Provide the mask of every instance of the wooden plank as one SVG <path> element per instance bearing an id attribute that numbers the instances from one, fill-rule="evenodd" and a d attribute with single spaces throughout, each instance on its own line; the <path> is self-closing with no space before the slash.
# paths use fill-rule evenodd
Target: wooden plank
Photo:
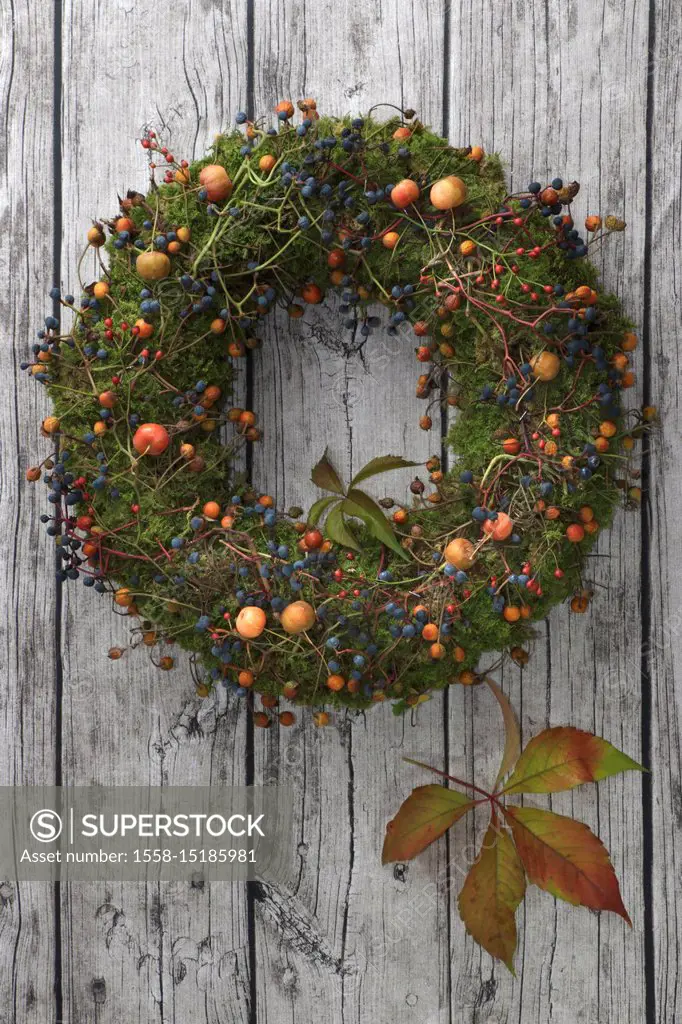
<path id="1" fill-rule="evenodd" d="M 232 122 L 235 111 L 244 103 L 246 83 L 246 0 L 227 0 L 198 18 L 194 3 L 184 0 L 170 10 L 147 0 L 134 5 L 69 1 L 65 4 L 63 45 L 64 227 L 63 262 L 65 281 L 71 284 L 87 227 L 93 217 L 115 213 L 116 192 L 146 187 L 147 169 L 137 139 L 144 124 L 163 129 L 180 157 L 201 156 L 214 135 Z M 183 883 L 156 885 L 70 885 L 62 907 L 65 924 L 65 1019 L 148 1022 L 201 1021 L 212 1024 L 249 1020 L 247 911 L 244 885 L 217 885 L 202 890 Z M 77 584 L 69 588 L 65 603 L 64 640 L 64 776 L 66 784 L 226 785 L 245 782 L 245 716 L 221 704 L 196 700 L 186 658 L 180 654 L 172 674 L 159 673 L 139 650 L 113 665 L 105 655 L 110 644 L 127 645 L 126 621 L 114 617 L 109 603 L 96 604 Z"/>
<path id="2" fill-rule="evenodd" d="M 455 144 L 480 143 L 489 151 L 498 150 L 512 168 L 517 188 L 534 178 L 545 181 L 559 174 L 584 183 L 576 204 L 580 217 L 589 212 L 616 213 L 628 221 L 628 231 L 604 247 L 602 267 L 606 286 L 619 292 L 631 317 L 642 322 L 645 182 L 647 11 L 643 4 L 630 0 L 612 8 L 572 2 L 454 4 L 451 17 L 450 139 Z M 596 916 L 553 901 L 545 894 L 532 890 L 522 911 L 516 981 L 465 938 L 455 902 L 461 880 L 452 883 L 453 1018 L 471 1022 L 611 1020 L 638 1022 L 644 1020 L 641 779 L 633 775 L 552 799 L 552 809 L 579 817 L 599 833 L 611 852 L 635 926 L 632 933 L 613 915 Z M 588 571 L 597 592 L 591 615 L 581 618 L 559 608 L 541 625 L 528 670 L 505 669 L 501 683 L 520 712 L 525 740 L 549 724 L 572 723 L 605 736 L 636 758 L 640 751 L 640 620 L 638 566 L 640 527 L 637 515 L 618 513 L 614 527 L 602 537 Z M 494 779 L 500 747 L 500 717 L 489 694 L 451 692 L 450 761 L 453 773 Z M 451 861 L 469 864 L 484 821 L 451 839 Z"/>
<path id="3" fill-rule="evenodd" d="M 660 0 L 654 4 L 655 20 L 652 51 L 648 69 L 652 91 L 650 103 L 650 201 L 647 209 L 650 262 L 647 272 L 651 293 L 648 328 L 651 401 L 660 408 L 661 428 L 651 438 L 651 471 L 646 524 L 650 525 L 651 543 L 647 558 L 652 615 L 648 655 L 651 704 L 652 810 L 651 833 L 653 909 L 652 919 L 655 977 L 653 989 L 656 1022 L 679 1020 L 682 1007 L 677 949 L 682 938 L 682 878 L 680 870 L 682 767 L 682 691 L 679 680 L 682 658 L 680 609 L 682 597 L 680 574 L 681 544 L 676 531 L 671 528 L 682 494 L 682 473 L 677 455 L 682 412 L 679 396 L 680 279 L 679 262 L 682 251 L 681 222 L 682 198 L 679 159 L 682 131 L 680 51 L 682 44 L 682 12 L 677 4 Z"/>
<path id="4" fill-rule="evenodd" d="M 401 873 L 379 866 L 384 824 L 406 793 L 410 775 L 400 756 L 415 753 L 443 763 L 443 698 L 441 694 L 420 712 L 418 724 L 393 718 L 388 707 L 378 707 L 359 719 L 340 720 L 329 730 L 315 730 L 304 711 L 293 729 L 256 734 L 256 779 L 274 777 L 295 787 L 295 828 L 300 844 L 300 877 L 293 899 L 273 888 L 261 887 L 256 905 L 257 1019 L 282 1023 L 318 1018 L 321 1005 L 326 1019 L 341 1023 L 374 1020 L 415 1020 L 435 1022 L 448 984 L 445 905 L 436 906 L 423 895 L 444 867 L 442 847 Z M 255 404 L 265 431 L 265 444 L 254 456 L 254 481 L 281 504 L 308 507 L 318 494 L 308 481 L 309 470 L 328 444 L 338 470 L 346 476 L 376 454 L 397 453 L 421 460 L 440 448 L 439 431 L 421 435 L 416 422 L 423 409 L 413 396 L 417 372 L 410 339 L 391 339 L 378 330 L 362 348 L 339 324 L 332 305 L 292 324 L 283 318 L 276 320 L 255 360 Z M 444 5 L 439 2 L 417 6 L 393 0 L 378 6 L 326 2 L 308 5 L 298 21 L 281 0 L 258 3 L 255 24 L 255 110 L 260 113 L 284 98 L 316 97 L 320 113 L 366 112 L 374 103 L 387 102 L 414 107 L 423 120 L 441 128 Z M 410 473 L 380 480 L 378 494 L 405 500 Z"/>
<path id="5" fill-rule="evenodd" d="M 53 215 L 52 88 L 50 65 L 43 59 L 52 49 L 53 10 L 42 10 L 25 0 L 0 5 L 0 100 L 4 114 L 0 131 L 0 158 L 4 171 L 0 208 L 4 228 L 0 242 L 0 267 L 4 283 L 0 299 L 0 372 L 3 381 L 0 444 L 0 518 L 6 537 L 0 552 L 0 573 L 5 584 L 0 629 L 0 785 L 52 784 L 56 760 L 55 726 L 57 710 L 54 553 L 39 517 L 48 507 L 43 484 L 26 484 L 25 470 L 50 454 L 49 442 L 38 437 L 38 427 L 48 410 L 44 394 L 20 369 L 20 362 L 30 359 L 30 347 L 45 316 L 51 313 Z M 16 883 L 3 880 L 0 886 L 0 1020 L 42 1024 L 56 1021 L 58 1004 L 55 988 L 55 946 L 57 939 L 54 890 L 48 883 Z"/>

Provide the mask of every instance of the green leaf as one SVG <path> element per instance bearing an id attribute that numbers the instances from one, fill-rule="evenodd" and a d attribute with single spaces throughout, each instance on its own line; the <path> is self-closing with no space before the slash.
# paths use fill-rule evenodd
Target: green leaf
<path id="1" fill-rule="evenodd" d="M 314 483 L 322 489 L 332 491 L 340 495 L 344 494 L 344 490 L 342 482 L 328 457 L 328 449 L 325 449 L 323 456 L 311 471 L 311 478 Z"/>
<path id="2" fill-rule="evenodd" d="M 355 476 L 351 482 L 351 488 L 372 476 L 396 469 L 403 468 L 408 468 L 420 465 L 420 463 L 404 459 L 398 456 L 388 455 L 375 458 L 366 464 Z"/>
<path id="3" fill-rule="evenodd" d="M 508 831 L 492 820 L 483 841 L 480 853 L 469 871 L 458 899 L 460 916 L 470 934 L 490 955 L 503 961 L 509 970 L 514 974 L 513 959 L 517 943 L 515 912 L 525 895 L 526 883 L 524 867 Z"/>
<path id="4" fill-rule="evenodd" d="M 430 784 L 416 788 L 402 804 L 396 816 L 388 824 L 382 854 L 382 864 L 412 859 L 438 838 L 474 806 L 474 801 L 459 791 L 446 788 L 437 784 Z"/>
<path id="5" fill-rule="evenodd" d="M 641 766 L 607 741 L 588 732 L 572 727 L 555 727 L 544 731 L 531 739 L 520 756 L 513 773 L 503 791 L 505 794 L 518 793 L 553 793 L 568 790 L 587 782 L 595 782 L 627 770 L 643 770 Z"/>
<path id="6" fill-rule="evenodd" d="M 325 525 L 325 531 L 328 538 L 344 547 L 359 551 L 361 550 L 360 546 L 352 531 L 348 526 L 345 521 L 342 509 L 342 504 L 338 503 L 332 508 L 327 517 Z"/>
<path id="7" fill-rule="evenodd" d="M 405 560 L 409 560 L 409 556 L 399 543 L 381 508 L 371 497 L 361 490 L 351 488 L 346 499 L 341 506 L 348 514 L 362 519 L 377 539 Z"/>
<path id="8" fill-rule="evenodd" d="M 311 526 L 316 525 L 323 513 L 327 510 L 329 506 L 341 500 L 338 496 L 326 496 L 321 498 L 312 505 L 307 516 L 306 523 Z"/>

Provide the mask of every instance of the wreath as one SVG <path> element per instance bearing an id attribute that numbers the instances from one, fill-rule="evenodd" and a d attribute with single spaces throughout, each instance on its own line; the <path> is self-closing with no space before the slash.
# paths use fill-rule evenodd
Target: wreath
<path id="1" fill-rule="evenodd" d="M 53 288 L 54 305 L 24 367 L 48 391 L 55 411 L 41 425 L 54 450 L 26 476 L 46 482 L 51 512 L 42 518 L 57 544 L 59 581 L 81 581 L 132 619 L 132 645 L 145 644 L 162 670 L 173 667 L 172 643 L 189 649 L 199 694 L 222 682 L 239 698 L 261 694 L 255 724 L 267 726 L 280 700 L 317 706 L 316 723 L 328 722 L 327 704 L 361 708 L 389 699 L 398 713 L 428 698 L 429 692 L 453 682 L 470 686 L 484 678 L 479 663 L 485 652 L 506 652 L 523 664 L 532 623 L 568 596 L 575 612 L 585 611 L 591 594 L 581 571 L 586 553 L 624 491 L 630 503 L 641 498 L 627 456 L 651 411 L 621 413 L 621 392 L 634 383 L 628 357 L 637 340 L 615 297 L 601 292 L 588 255 L 608 233 L 626 227 L 616 217 L 589 216 L 579 229 L 570 211 L 579 186 L 558 178 L 509 195 L 500 161 L 477 146 L 454 149 L 405 110 L 392 119 L 320 117 L 309 99 L 300 103 L 300 122 L 290 101 L 277 105 L 278 128 L 238 113 L 236 130 L 218 136 L 205 160 L 178 160 L 152 129 L 140 139 L 152 171 L 148 194 L 129 191 L 112 220 L 94 222 L 86 239 L 102 270 L 77 299 Z M 278 305 L 295 321 L 331 289 L 338 289 L 343 325 L 369 337 L 384 326 L 375 304 L 387 306 L 387 330 L 415 349 L 421 371 L 415 388 L 426 409 L 415 429 L 429 430 L 446 405 L 459 410 L 446 442 L 456 459 L 448 470 L 437 453 L 416 474 L 405 502 L 373 499 L 366 483 L 412 462 L 382 453 L 344 483 L 325 452 L 311 472 L 322 493 L 311 509 L 280 509 L 233 469 L 242 447 L 263 442 L 256 411 L 229 405 L 234 370 L 258 345 L 261 320 Z M 281 725 L 294 722 L 292 710 L 283 710 Z"/>

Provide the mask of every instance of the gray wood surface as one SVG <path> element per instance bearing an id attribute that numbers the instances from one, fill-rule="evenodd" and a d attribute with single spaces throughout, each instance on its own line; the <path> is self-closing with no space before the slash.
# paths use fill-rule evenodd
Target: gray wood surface
<path id="1" fill-rule="evenodd" d="M 280 780 L 293 788 L 299 874 L 293 895 L 272 886 L 113 885 L 17 885 L 0 881 L 0 1024 L 228 1024 L 302 1024 L 319 1019 L 338 1024 L 676 1024 L 682 1013 L 677 970 L 682 914 L 679 862 L 682 704 L 675 676 L 681 657 L 680 545 L 674 512 L 681 498 L 677 339 L 680 322 L 680 7 L 671 0 L 625 0 L 598 6 L 586 0 L 383 0 L 375 4 L 325 0 L 179 0 L 174 4 L 93 0 L 0 0 L 0 143 L 3 157 L 0 312 L 3 419 L 0 434 L 0 571 L 5 582 L 0 631 L 0 784 L 231 784 Z M 610 849 L 635 927 L 559 903 L 532 889 L 521 913 L 516 980 L 467 939 L 455 908 L 460 879 L 481 830 L 465 826 L 404 869 L 381 868 L 379 856 L 384 823 L 422 775 L 400 760 L 410 754 L 470 777 L 494 773 L 501 744 L 500 716 L 488 691 L 445 693 L 402 720 L 385 707 L 318 731 L 302 711 L 293 729 L 253 732 L 243 712 L 195 697 L 185 658 L 171 674 L 158 673 L 139 650 L 112 664 L 105 650 L 126 637 L 126 623 L 80 587 L 55 588 L 50 547 L 38 522 L 44 495 L 23 483 L 23 471 L 43 448 L 35 426 L 45 412 L 41 393 L 17 369 L 49 304 L 47 295 L 60 261 L 63 287 L 76 289 L 75 266 L 91 218 L 113 213 L 116 193 L 146 184 L 145 163 L 135 139 L 145 124 L 167 125 L 177 155 L 193 157 L 251 101 L 258 112 L 311 94 L 325 113 L 359 112 L 382 100 L 410 106 L 456 144 L 479 143 L 504 155 L 518 185 L 558 174 L 583 181 L 578 210 L 622 215 L 629 228 L 602 251 L 604 283 L 619 292 L 645 343 L 636 354 L 637 394 L 660 405 L 664 422 L 642 470 L 650 487 L 643 515 L 621 512 L 588 567 L 597 597 L 588 617 L 557 609 L 539 633 L 528 669 L 505 669 L 500 682 L 519 710 L 525 738 L 547 725 L 568 722 L 604 735 L 634 757 L 652 755 L 652 781 L 630 776 L 552 800 L 552 808 L 590 823 Z M 268 439 L 253 458 L 253 481 L 283 504 L 308 504 L 315 494 L 307 472 L 327 443 L 344 476 L 375 454 L 391 452 L 422 458 L 441 449 L 439 432 L 419 433 L 412 346 L 377 332 L 364 346 L 344 330 L 333 308 L 311 312 L 302 322 L 274 319 L 254 360 L 255 404 Z M 395 475 L 390 493 L 399 499 L 407 482 Z"/>

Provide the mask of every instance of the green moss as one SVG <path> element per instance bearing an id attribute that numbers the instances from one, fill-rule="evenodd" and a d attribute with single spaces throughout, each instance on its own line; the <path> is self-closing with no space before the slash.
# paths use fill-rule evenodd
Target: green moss
<path id="1" fill-rule="evenodd" d="M 134 638 L 150 628 L 197 654 L 197 671 L 207 685 L 223 677 L 234 687 L 241 669 L 254 671 L 257 691 L 278 695 L 287 681 L 297 683 L 299 703 L 363 706 L 388 697 L 400 711 L 479 664 L 485 651 L 502 651 L 529 639 L 533 620 L 581 586 L 581 560 L 596 533 L 577 546 L 566 541 L 566 528 L 588 504 L 602 529 L 609 523 L 619 494 L 616 479 L 625 472 L 615 441 L 589 478 L 585 445 L 592 442 L 605 413 L 595 400 L 610 358 L 628 327 L 615 297 L 600 294 L 585 351 L 570 359 L 569 309 L 552 311 L 553 335 L 533 318 L 548 307 L 544 285 L 598 288 L 595 270 L 584 259 L 566 258 L 573 245 L 537 208 L 508 197 L 500 162 L 494 155 L 479 164 L 418 124 L 407 142 L 392 139 L 399 121 L 365 122 L 361 141 L 348 152 L 343 147 L 355 131 L 350 120 L 321 119 L 302 138 L 287 124 L 273 137 L 258 132 L 247 156 L 241 132 L 219 136 L 207 157 L 190 165 L 190 183 L 155 184 L 125 211 L 135 224 L 128 239 L 112 227 L 107 247 L 110 296 L 95 303 L 88 288 L 69 337 L 50 336 L 55 352 L 45 371 L 68 462 L 50 476 L 72 494 L 65 537 L 85 537 L 74 516 L 89 515 L 88 541 L 98 549 L 79 570 L 108 595 L 116 585 L 130 589 L 139 617 Z M 445 374 L 460 412 L 446 439 L 457 464 L 429 493 L 407 504 L 408 521 L 395 529 L 411 559 L 403 564 L 360 527 L 361 551 L 349 562 L 343 550 L 297 559 L 300 535 L 291 516 L 269 512 L 231 469 L 234 452 L 246 442 L 229 409 L 236 351 L 255 344 L 260 320 L 275 304 L 297 308 L 299 287 L 308 280 L 329 287 L 328 251 L 343 244 L 346 239 L 344 300 L 362 320 L 371 301 L 385 302 L 391 315 L 429 324 L 434 372 L 421 391 L 438 409 L 439 393 L 430 385 Z M 480 528 L 471 511 L 483 502 L 489 511 L 511 511 L 515 536 L 502 543 L 484 542 L 467 580 L 460 584 L 443 574 L 442 548 L 456 534 L 479 544 Z M 190 230 L 165 281 L 144 284 L 136 270 L 136 255 L 182 228 Z M 443 219 L 425 200 L 431 183 L 450 173 L 466 182 L 467 203 Z M 314 604 L 319 620 L 308 635 L 288 636 L 278 624 L 278 610 L 294 598 Z M 241 606 L 258 601 L 267 609 L 267 631 L 251 644 L 240 641 L 233 627 Z M 211 205 L 199 186 L 201 169 L 218 162 L 235 184 L 231 198 Z M 137 454 L 132 443 L 138 424 L 160 423 L 170 434 L 169 448 L 158 457 Z M 562 355 L 562 369 L 547 385 L 514 370 L 547 347 Z M 406 176 L 418 182 L 424 200 L 403 212 L 375 193 Z M 440 629 L 446 657 L 434 661 L 414 609 L 422 603 Z M 358 671 L 357 691 L 329 692 L 325 679 L 335 671 L 350 679 Z M 98 394 L 111 389 L 118 399 L 102 435 Z M 206 501 L 217 501 L 232 525 L 207 520 L 201 512 Z M 541 593 L 510 581 L 528 562 Z M 523 402 L 497 404 L 514 374 Z M 502 616 L 500 598 L 531 616 L 511 623 Z M 501 441 L 519 437 L 527 455 L 504 456 Z M 153 337 L 140 341 L 130 329 L 139 319 L 153 326 Z M 560 438 L 555 442 L 545 418 L 560 408 Z M 257 169 L 262 155 L 274 155 L 278 167 L 268 176 Z M 388 230 L 399 231 L 399 245 L 391 251 L 380 240 Z M 474 257 L 464 259 L 458 247 L 467 240 L 477 243 Z M 219 389 L 221 399 L 202 406 L 206 386 Z M 539 448 L 538 440 L 557 444 L 556 457 Z M 539 500 L 557 508 L 557 519 L 548 518 Z M 306 196 L 302 168 L 316 180 Z M 539 296 L 532 301 L 519 288 L 525 281 Z M 411 294 L 391 295 L 395 285 L 411 285 Z M 462 287 L 459 309 L 449 304 L 456 287 Z M 385 612 L 391 602 L 403 610 L 403 619 Z M 405 625 L 415 629 L 415 637 L 393 635 Z M 180 452 L 183 444 L 194 447 L 194 461 Z M 460 482 L 461 470 L 473 473 L 473 484 Z M 542 496 L 541 483 L 552 483 L 552 495 Z M 485 288 L 470 282 L 483 273 Z M 617 402 L 618 378 L 609 382 Z M 511 215 L 524 221 L 520 235 Z M 75 572 L 72 553 L 63 562 Z"/>

